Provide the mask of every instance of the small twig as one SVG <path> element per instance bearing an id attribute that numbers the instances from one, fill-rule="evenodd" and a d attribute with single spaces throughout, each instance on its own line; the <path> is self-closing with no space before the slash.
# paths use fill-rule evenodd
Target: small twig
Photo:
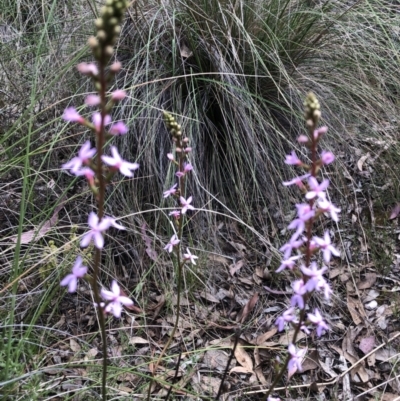
<path id="1" fill-rule="evenodd" d="M 224 372 L 220 385 L 218 392 L 215 398 L 216 401 L 218 400 L 222 392 L 224 382 L 228 373 L 229 368 L 235 352 L 236 348 L 238 344 L 239 340 L 242 330 L 238 329 L 235 334 L 235 339 L 233 347 Z"/>
<path id="2" fill-rule="evenodd" d="M 178 377 L 179 371 L 179 369 L 182 353 L 181 351 L 179 354 L 176 368 L 175 373 L 173 380 L 174 380 Z M 173 386 L 171 385 L 165 398 L 165 401 L 168 401 L 170 395 L 172 391 Z"/>

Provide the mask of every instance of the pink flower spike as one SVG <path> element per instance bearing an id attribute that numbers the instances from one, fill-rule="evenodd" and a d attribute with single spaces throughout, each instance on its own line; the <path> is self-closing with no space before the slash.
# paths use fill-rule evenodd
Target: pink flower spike
<path id="1" fill-rule="evenodd" d="M 335 157 L 333 153 L 328 151 L 322 151 L 321 156 L 321 161 L 323 165 L 327 165 L 331 163 L 335 160 Z"/>
<path id="2" fill-rule="evenodd" d="M 309 313 L 307 316 L 309 321 L 315 325 L 317 326 L 317 336 L 320 337 L 327 330 L 329 330 L 329 327 L 323 319 L 318 309 L 315 309 L 314 315 Z"/>
<path id="3" fill-rule="evenodd" d="M 101 124 L 101 114 L 98 112 L 97 112 L 93 114 L 92 118 L 92 122 L 97 132 L 101 131 L 100 130 Z M 105 115 L 104 122 L 104 126 L 106 126 L 110 124 L 111 122 L 111 118 L 109 115 Z"/>
<path id="4" fill-rule="evenodd" d="M 68 286 L 68 292 L 72 293 L 76 291 L 77 287 L 78 279 L 82 278 L 86 275 L 87 271 L 87 267 L 82 265 L 83 259 L 79 256 L 78 256 L 72 269 L 72 273 L 67 275 L 60 283 L 61 286 Z"/>
<path id="5" fill-rule="evenodd" d="M 316 237 L 313 238 L 313 242 L 314 241 L 316 245 L 318 245 L 323 252 L 323 258 L 325 262 L 325 263 L 329 264 L 331 259 L 331 255 L 333 254 L 335 256 L 340 256 L 340 252 L 335 248 L 332 246 L 330 237 L 328 232 L 327 230 L 324 234 L 324 238 Z"/>
<path id="6" fill-rule="evenodd" d="M 96 150 L 95 148 L 91 148 L 91 144 L 89 140 L 82 145 L 82 146 L 78 153 L 78 156 L 72 159 L 68 162 L 62 165 L 63 170 L 64 169 L 71 170 L 72 174 L 78 175 L 77 172 L 83 165 L 85 165 L 89 164 L 91 158 L 96 154 Z"/>
<path id="7" fill-rule="evenodd" d="M 117 101 L 123 100 L 127 95 L 125 91 L 123 90 L 116 90 L 114 91 L 113 91 L 111 96 L 112 100 Z"/>
<path id="8" fill-rule="evenodd" d="M 170 253 L 172 252 L 174 246 L 175 246 L 180 243 L 180 241 L 175 233 L 171 238 L 169 242 L 164 248 L 166 250 Z"/>
<path id="9" fill-rule="evenodd" d="M 83 62 L 77 65 L 78 72 L 79 71 L 81 74 L 86 75 L 90 75 L 97 76 L 98 74 L 98 69 L 96 65 L 92 63 L 89 63 Z"/>
<path id="10" fill-rule="evenodd" d="M 112 157 L 104 155 L 102 157 L 103 162 L 110 166 L 115 168 L 119 170 L 121 174 L 122 174 L 128 177 L 132 177 L 133 175 L 132 171 L 130 170 L 135 170 L 139 168 L 139 164 L 135 163 L 131 163 L 126 161 L 122 159 L 116 147 L 112 145 L 111 149 Z"/>
<path id="11" fill-rule="evenodd" d="M 326 190 L 329 185 L 329 181 L 328 179 L 324 179 L 321 184 L 319 184 L 315 177 L 310 177 L 308 181 L 310 189 L 312 189 L 306 194 L 306 198 L 310 200 L 311 199 L 315 199 L 313 198 L 317 197 L 321 199 L 325 199 L 326 195 L 324 191 Z"/>
<path id="12" fill-rule="evenodd" d="M 107 301 L 110 301 L 105 308 L 106 313 L 112 313 L 115 317 L 120 318 L 122 310 L 122 305 L 126 305 L 128 306 L 133 305 L 133 301 L 127 297 L 122 295 L 120 288 L 115 280 L 113 280 L 111 286 L 111 291 L 106 290 L 102 288 L 101 293 L 102 298 Z"/>
<path id="13" fill-rule="evenodd" d="M 109 133 L 114 136 L 123 135 L 127 134 L 128 130 L 128 127 L 121 121 L 120 121 L 111 125 L 111 126 L 109 129 Z"/>
<path id="14" fill-rule="evenodd" d="M 289 377 L 293 376 L 293 374 L 297 371 L 301 372 L 302 368 L 301 364 L 304 357 L 306 353 L 307 349 L 301 349 L 297 351 L 294 345 L 290 344 L 288 347 L 288 351 L 290 355 L 290 359 L 288 365 L 288 369 Z"/>
<path id="15" fill-rule="evenodd" d="M 190 260 L 190 262 L 194 265 L 196 265 L 195 259 L 198 259 L 198 257 L 192 254 L 191 253 L 189 249 L 187 247 L 187 253 L 183 255 L 185 260 Z"/>
<path id="16" fill-rule="evenodd" d="M 76 122 L 84 125 L 85 121 L 84 117 L 81 116 L 74 107 L 69 107 L 65 109 L 63 115 L 63 119 L 66 121 L 72 122 Z"/>
<path id="17" fill-rule="evenodd" d="M 169 189 L 163 193 L 163 197 L 166 198 L 170 196 L 171 195 L 175 194 L 177 190 L 177 188 L 176 190 L 177 184 L 174 185 Z"/>
<path id="18" fill-rule="evenodd" d="M 295 265 L 296 265 L 296 261 L 300 258 L 301 258 L 301 255 L 297 255 L 299 256 L 292 256 L 285 260 L 283 260 L 280 266 L 276 271 L 276 273 L 278 273 L 286 269 L 287 268 L 291 270 L 292 270 Z"/>
<path id="19" fill-rule="evenodd" d="M 300 188 L 304 188 L 303 180 L 304 180 L 310 177 L 310 174 L 308 173 L 301 176 L 293 178 L 292 180 L 284 182 L 283 183 L 284 186 L 296 185 Z"/>
<path id="20" fill-rule="evenodd" d="M 100 96 L 91 94 L 93 95 L 88 95 L 85 99 L 85 104 L 89 106 L 95 106 L 99 105 L 101 101 Z"/>
<path id="21" fill-rule="evenodd" d="M 339 218 L 338 219 L 338 214 L 341 210 L 335 206 L 326 199 L 319 199 L 318 203 L 318 207 L 320 208 L 322 212 L 327 213 L 328 213 L 335 222 L 337 222 Z"/>
<path id="22" fill-rule="evenodd" d="M 299 159 L 294 151 L 292 151 L 290 155 L 286 155 L 285 163 L 289 165 L 296 165 L 300 166 L 303 164 L 300 159 Z"/>
<path id="23" fill-rule="evenodd" d="M 196 209 L 191 205 L 192 200 L 192 196 L 190 196 L 187 200 L 181 196 L 180 199 L 180 200 L 182 207 L 181 212 L 182 214 L 186 214 L 187 210 L 192 210 Z"/>
<path id="24" fill-rule="evenodd" d="M 90 229 L 83 237 L 80 244 L 83 248 L 88 246 L 93 239 L 94 244 L 98 249 L 102 249 L 104 245 L 104 239 L 102 233 L 107 230 L 111 226 L 120 229 L 124 229 L 124 227 L 116 223 L 115 219 L 110 217 L 104 216 L 100 222 L 98 217 L 96 213 L 92 212 L 89 214 L 88 223 Z"/>

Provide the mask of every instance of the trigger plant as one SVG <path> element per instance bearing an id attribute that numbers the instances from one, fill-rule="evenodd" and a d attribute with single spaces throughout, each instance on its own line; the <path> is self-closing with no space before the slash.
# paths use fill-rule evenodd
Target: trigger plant
<path id="1" fill-rule="evenodd" d="M 104 154 L 106 141 L 116 136 L 127 134 L 129 128 L 121 121 L 113 122 L 111 114 L 114 105 L 126 96 L 124 91 L 118 90 L 110 93 L 108 90 L 109 84 L 121 67 L 120 62 L 115 62 L 108 68 L 114 53 L 114 46 L 121 29 L 121 25 L 127 5 L 127 0 L 108 0 L 101 10 L 101 15 L 96 21 L 97 35 L 89 39 L 89 45 L 95 58 L 95 63 L 82 63 L 77 66 L 78 71 L 92 80 L 97 93 L 87 96 L 85 100 L 86 105 L 98 107 L 98 111 L 94 112 L 89 120 L 84 117 L 73 107 L 68 107 L 64 112 L 63 117 L 66 121 L 76 123 L 86 127 L 92 132 L 95 145 L 92 148 L 92 141 L 88 140 L 84 143 L 77 155 L 61 167 L 76 176 L 85 177 L 96 200 L 97 206 L 96 211 L 89 212 L 88 221 L 88 229 L 82 238 L 80 244 L 83 249 L 93 243 L 95 250 L 94 259 L 91 265 L 91 269 L 83 265 L 83 258 L 78 255 L 71 272 L 61 282 L 61 286 L 67 286 L 69 292 L 75 292 L 78 288 L 79 280 L 84 279 L 91 285 L 101 332 L 103 361 L 102 368 L 102 382 L 101 391 L 103 401 L 107 399 L 106 385 L 107 375 L 107 341 L 105 325 L 105 316 L 112 315 L 119 319 L 124 306 L 133 306 L 133 301 L 124 295 L 117 281 L 112 280 L 111 291 L 99 286 L 100 274 L 101 253 L 105 243 L 105 233 L 111 228 L 125 230 L 124 226 L 118 223 L 115 218 L 105 215 L 105 189 L 116 173 L 131 178 L 140 165 L 122 159 L 116 146 L 111 146 L 111 156 Z"/>
<path id="2" fill-rule="evenodd" d="M 327 302 L 333 292 L 325 277 L 332 255 L 338 257 L 339 253 L 332 244 L 330 235 L 327 230 L 322 238 L 313 235 L 315 224 L 320 217 L 327 216 L 336 222 L 338 218 L 339 209 L 329 201 L 326 191 L 329 185 L 329 180 L 318 180 L 318 173 L 322 167 L 333 162 L 335 158 L 331 152 L 323 151 L 319 153 L 318 144 L 327 131 L 327 127 L 318 127 L 321 114 L 319 102 L 314 94 L 310 93 L 305 100 L 305 117 L 308 135 L 301 135 L 297 141 L 308 148 L 310 156 L 310 163 L 305 163 L 293 152 L 286 156 L 285 163 L 305 170 L 302 174 L 283 184 L 286 186 L 295 185 L 304 193 L 305 202 L 296 204 L 297 217 L 287 227 L 294 232 L 289 241 L 279 249 L 283 254 L 283 261 L 276 272 L 280 273 L 284 270 L 290 270 L 296 278 L 292 283 L 293 294 L 291 299 L 289 308 L 275 321 L 279 331 L 283 330 L 288 326 L 293 328 L 294 332 L 287 350 L 287 355 L 281 368 L 266 394 L 266 401 L 279 400 L 270 396 L 272 392 L 287 370 L 289 380 L 298 371 L 302 371 L 302 362 L 307 352 L 307 348 L 298 348 L 294 345 L 301 330 L 309 335 L 314 328 L 318 338 L 330 329 L 319 310 L 315 309 L 312 313 L 307 313 L 306 309 L 311 297 L 315 293 L 321 293 Z"/>

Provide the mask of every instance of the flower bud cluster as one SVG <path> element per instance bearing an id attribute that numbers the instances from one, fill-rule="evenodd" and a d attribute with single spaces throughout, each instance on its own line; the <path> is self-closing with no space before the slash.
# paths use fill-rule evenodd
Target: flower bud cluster
<path id="1" fill-rule="evenodd" d="M 101 15 L 95 22 L 97 33 L 96 37 L 91 39 L 89 43 L 92 48 L 93 53 L 96 59 L 100 61 L 107 62 L 111 57 L 113 53 L 113 48 L 116 41 L 121 30 L 121 24 L 125 10 L 128 4 L 127 0 L 107 0 L 105 5 L 101 9 Z"/>
<path id="2" fill-rule="evenodd" d="M 322 215 L 329 216 L 332 220 L 337 221 L 340 210 L 329 201 L 326 191 L 329 185 L 329 180 L 325 179 L 320 182 L 317 179 L 317 173 L 321 167 L 334 162 L 334 154 L 323 150 L 318 158 L 318 145 L 321 138 L 328 131 L 326 127 L 316 128 L 320 115 L 320 105 L 314 94 L 308 94 L 305 104 L 305 116 L 310 136 L 301 135 L 298 141 L 309 148 L 311 155 L 311 161 L 309 165 L 300 160 L 294 151 L 286 156 L 285 164 L 301 167 L 306 172 L 282 184 L 286 186 L 295 185 L 301 189 L 305 196 L 307 202 L 296 204 L 297 214 L 295 219 L 289 224 L 288 228 L 294 231 L 289 241 L 280 248 L 283 255 L 283 259 L 276 273 L 286 270 L 292 270 L 297 278 L 292 284 L 293 294 L 290 301 L 290 306 L 276 321 L 279 332 L 289 325 L 294 327 L 296 337 L 299 329 L 309 334 L 314 327 L 318 337 L 329 329 L 319 310 L 315 309 L 312 313 L 306 313 L 307 303 L 313 293 L 320 292 L 326 300 L 330 299 L 332 292 L 331 288 L 324 276 L 327 270 L 332 256 L 339 256 L 339 252 L 331 243 L 330 232 L 326 231 L 322 237 L 314 236 L 312 232 L 314 222 Z M 295 339 L 288 349 L 287 367 L 289 372 L 289 377 L 297 371 L 301 371 L 301 362 L 305 354 L 305 349 L 297 350 L 294 345 Z M 317 257 L 320 252 L 322 257 Z M 322 259 L 322 263 L 318 262 Z"/>

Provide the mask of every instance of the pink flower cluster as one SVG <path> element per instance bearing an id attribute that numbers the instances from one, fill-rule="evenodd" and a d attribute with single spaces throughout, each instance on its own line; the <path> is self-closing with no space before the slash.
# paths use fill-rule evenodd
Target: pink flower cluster
<path id="1" fill-rule="evenodd" d="M 63 117 L 65 121 L 78 123 L 85 126 L 92 130 L 97 137 L 105 135 L 112 136 L 125 135 L 129 130 L 121 120 L 112 124 L 111 115 L 96 112 L 92 113 L 91 123 L 87 120 L 73 107 L 68 107 L 64 112 Z M 69 170 L 74 176 L 85 176 L 92 190 L 97 195 L 95 178 L 99 179 L 99 171 L 92 158 L 100 151 L 92 146 L 89 140 L 84 143 L 76 156 L 62 166 L 64 170 Z M 121 230 L 125 229 L 122 225 L 118 224 L 115 219 L 109 216 L 99 217 L 96 213 L 91 212 L 88 219 L 89 231 L 83 236 L 80 244 L 83 249 L 92 242 L 97 249 L 101 250 L 104 246 L 104 232 L 111 227 Z M 104 301 L 98 305 L 106 313 L 110 313 L 119 318 L 122 311 L 122 305 L 130 306 L 134 302 L 122 294 L 120 288 L 114 279 L 111 286 L 111 291 L 103 289 L 99 293 Z M 111 156 L 101 155 L 101 160 L 108 168 L 112 175 L 119 171 L 123 176 L 133 177 L 133 172 L 139 168 L 139 164 L 126 161 L 121 157 L 116 147 L 111 145 Z M 60 286 L 68 286 L 68 292 L 76 292 L 78 280 L 86 277 L 88 268 L 82 265 L 83 261 L 81 256 L 78 256 L 71 272 L 61 281 Z M 91 63 L 82 63 L 78 65 L 78 69 L 82 74 L 91 76 L 95 80 L 99 73 L 97 66 Z M 126 94 L 123 90 L 117 90 L 109 95 L 109 102 L 110 108 L 116 102 L 125 98 Z M 87 106 L 96 106 L 101 104 L 101 97 L 97 95 L 90 95 L 84 100 Z M 101 170 L 102 178 L 107 185 L 111 176 L 105 176 L 105 170 L 102 166 Z M 121 67 L 120 63 L 114 63 L 110 69 L 115 72 Z"/>
<path id="2" fill-rule="evenodd" d="M 169 213 L 169 215 L 173 217 L 178 230 L 182 222 L 181 220 L 187 211 L 195 209 L 192 203 L 193 199 L 191 195 L 187 199 L 181 195 L 181 188 L 184 188 L 187 176 L 193 169 L 193 167 L 187 159 L 188 155 L 192 150 L 192 148 L 188 146 L 189 138 L 185 137 L 182 139 L 181 129 L 179 123 L 178 125 L 173 116 L 168 113 L 164 113 L 167 125 L 170 130 L 175 148 L 175 152 L 177 156 L 177 161 L 173 153 L 168 153 L 167 156 L 168 160 L 176 166 L 178 170 L 175 175 L 179 181 L 163 193 L 164 198 L 173 197 L 180 203 L 180 208 Z M 172 253 L 174 249 L 181 241 L 178 235 L 174 234 L 164 248 L 167 252 Z M 192 254 L 188 248 L 187 253 L 183 254 L 183 261 L 189 261 L 195 265 L 198 257 Z M 177 252 L 181 252 L 179 248 Z"/>
<path id="3" fill-rule="evenodd" d="M 329 328 L 321 315 L 319 309 L 315 309 L 313 313 L 305 313 L 307 306 L 307 301 L 313 292 L 321 292 L 326 300 L 330 299 L 332 291 L 324 276 L 332 256 L 339 256 L 339 252 L 331 243 L 330 233 L 326 231 L 322 237 L 312 236 L 311 231 L 313 223 L 319 216 L 326 215 L 336 222 L 338 218 L 339 209 L 329 201 L 326 192 L 329 185 L 329 180 L 325 179 L 319 182 L 316 177 L 316 173 L 321 166 L 334 162 L 334 156 L 331 152 L 323 151 L 320 156 L 319 160 L 313 160 L 311 167 L 300 160 L 293 150 L 290 155 L 286 156 L 285 163 L 306 169 L 308 172 L 282 184 L 286 185 L 296 185 L 304 192 L 307 203 L 296 204 L 297 216 L 287 227 L 295 232 L 288 242 L 279 249 L 283 254 L 283 260 L 276 273 L 288 269 L 300 273 L 301 277 L 292 283 L 293 294 L 290 301 L 290 307 L 275 321 L 279 331 L 283 330 L 287 324 L 297 327 L 309 334 L 311 328 L 315 327 L 317 336 L 323 335 Z M 287 366 L 290 378 L 296 371 L 301 371 L 301 363 L 307 349 L 297 350 L 293 343 L 288 346 L 289 361 Z M 327 127 L 322 127 L 314 131 L 313 138 L 309 139 L 303 135 L 299 137 L 298 142 L 308 144 L 315 155 L 317 145 L 321 136 L 327 132 Z M 322 266 L 318 264 L 317 260 L 311 260 L 319 250 L 322 254 Z"/>

